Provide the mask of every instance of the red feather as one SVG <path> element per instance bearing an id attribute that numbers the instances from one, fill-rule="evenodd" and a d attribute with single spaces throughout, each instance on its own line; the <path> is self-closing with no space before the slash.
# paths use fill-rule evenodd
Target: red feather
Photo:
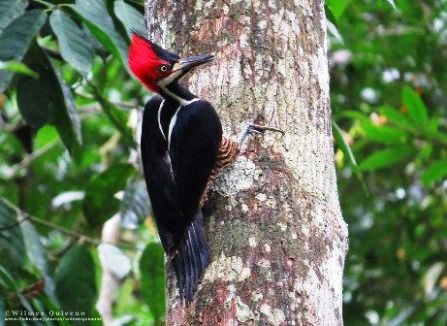
<path id="1" fill-rule="evenodd" d="M 151 43 L 137 34 L 132 34 L 130 48 L 129 46 L 128 61 L 129 67 L 137 79 L 138 79 L 148 88 L 153 91 L 157 92 L 159 88 L 156 83 L 162 76 L 158 68 L 164 64 L 170 64 L 162 59 L 160 59 L 152 48 Z"/>

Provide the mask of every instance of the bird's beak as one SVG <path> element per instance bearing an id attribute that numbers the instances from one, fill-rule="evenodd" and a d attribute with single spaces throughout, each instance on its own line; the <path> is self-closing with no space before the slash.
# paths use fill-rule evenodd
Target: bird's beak
<path id="1" fill-rule="evenodd" d="M 214 59 L 214 55 L 201 55 L 197 56 L 193 56 L 181 59 L 176 63 L 174 65 L 172 71 L 174 72 L 178 70 L 181 70 L 186 72 L 195 67 L 211 61 Z"/>

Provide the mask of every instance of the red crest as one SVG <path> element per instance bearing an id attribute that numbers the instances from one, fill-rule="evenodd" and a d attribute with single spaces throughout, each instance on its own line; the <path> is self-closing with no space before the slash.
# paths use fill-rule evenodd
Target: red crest
<path id="1" fill-rule="evenodd" d="M 170 63 L 162 58 L 160 58 L 156 51 L 157 46 L 137 33 L 133 33 L 131 39 L 128 55 L 128 62 L 130 69 L 138 80 L 139 80 L 152 91 L 158 91 L 158 87 L 156 83 L 159 79 L 166 76 L 160 69 L 161 66 L 166 65 L 170 65 Z"/>

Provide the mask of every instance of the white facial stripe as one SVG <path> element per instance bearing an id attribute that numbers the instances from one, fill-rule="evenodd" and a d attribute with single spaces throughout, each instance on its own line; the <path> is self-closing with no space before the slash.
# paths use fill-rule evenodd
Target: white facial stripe
<path id="1" fill-rule="evenodd" d="M 175 72 L 182 69 L 182 68 L 181 64 L 180 64 L 176 62 L 172 67 L 172 71 Z"/>
<path id="2" fill-rule="evenodd" d="M 164 99 L 163 99 L 159 107 L 158 113 L 157 115 L 158 119 L 158 123 L 160 131 L 166 141 L 166 137 L 163 131 L 162 125 L 161 122 L 161 113 L 164 102 Z"/>
<path id="3" fill-rule="evenodd" d="M 182 71 L 180 70 L 176 70 L 178 71 L 175 71 L 171 74 L 165 78 L 159 80 L 157 84 L 162 88 L 164 88 L 171 83 L 176 79 L 180 77 Z"/>
<path id="4" fill-rule="evenodd" d="M 188 101 L 178 96 L 170 91 L 170 90 L 163 86 L 161 86 L 162 90 L 167 94 L 176 100 L 179 104 L 183 106 L 187 105 L 192 101 Z"/>
<path id="5" fill-rule="evenodd" d="M 172 92 L 166 87 L 173 82 L 179 77 L 180 77 L 182 72 L 181 70 L 177 70 L 167 77 L 158 81 L 157 85 L 167 94 L 177 101 L 180 105 L 185 106 L 193 102 L 190 102 L 195 100 L 195 99 L 188 101 L 178 96 Z"/>

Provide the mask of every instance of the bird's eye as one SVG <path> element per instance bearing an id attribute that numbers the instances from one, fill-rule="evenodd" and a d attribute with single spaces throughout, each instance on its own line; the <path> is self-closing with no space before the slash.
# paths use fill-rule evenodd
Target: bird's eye
<path id="1" fill-rule="evenodd" d="M 168 71 L 168 67 L 166 65 L 162 65 L 160 68 L 160 71 L 163 72 L 167 72 Z"/>

